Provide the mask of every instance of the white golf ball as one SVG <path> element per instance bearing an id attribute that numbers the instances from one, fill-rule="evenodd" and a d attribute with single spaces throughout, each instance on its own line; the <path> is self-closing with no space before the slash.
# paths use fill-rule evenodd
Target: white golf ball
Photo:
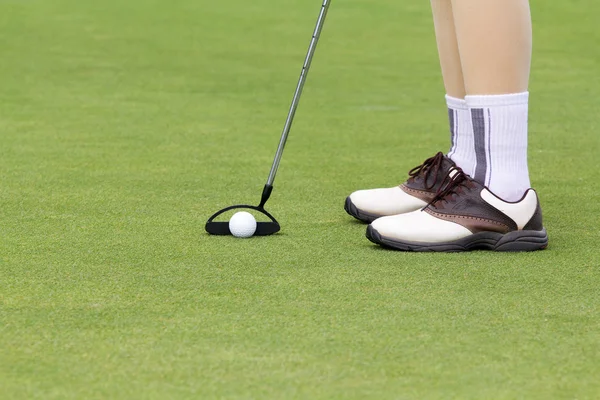
<path id="1" fill-rule="evenodd" d="M 256 220 L 253 215 L 247 212 L 243 211 L 234 214 L 231 218 L 229 222 L 229 229 L 233 236 L 240 238 L 248 238 L 254 235 L 255 231 L 256 233 L 257 224 Z"/>

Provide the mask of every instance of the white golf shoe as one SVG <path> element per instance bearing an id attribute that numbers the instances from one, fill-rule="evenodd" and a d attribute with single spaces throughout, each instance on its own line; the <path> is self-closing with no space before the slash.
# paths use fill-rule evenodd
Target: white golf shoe
<path id="1" fill-rule="evenodd" d="M 545 249 L 548 244 L 548 236 L 543 226 L 542 213 L 537 194 L 533 189 L 529 189 L 519 202 L 506 202 L 496 196 L 485 187 L 472 179 L 458 169 L 447 175 L 445 188 L 423 209 L 404 214 L 379 218 L 371 223 L 367 229 L 366 235 L 369 240 L 385 247 L 406 251 L 433 251 L 450 252 L 476 250 L 515 251 L 528 251 Z"/>
<path id="2" fill-rule="evenodd" d="M 435 196 L 440 190 L 444 180 L 451 169 L 456 168 L 454 162 L 440 152 L 428 159 L 422 164 L 412 169 L 409 173 L 409 179 L 404 183 L 396 187 L 355 191 L 346 199 L 344 208 L 348 214 L 364 222 L 369 223 L 380 217 L 408 213 L 425 207 Z"/>

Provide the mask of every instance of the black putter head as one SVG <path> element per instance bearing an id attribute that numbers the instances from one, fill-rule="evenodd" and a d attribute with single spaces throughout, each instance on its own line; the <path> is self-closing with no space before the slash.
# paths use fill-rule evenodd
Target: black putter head
<path id="1" fill-rule="evenodd" d="M 235 205 L 222 209 L 209 218 L 205 226 L 206 231 L 210 234 L 215 235 L 231 235 L 229 228 L 229 222 L 222 222 L 214 221 L 218 216 L 228 211 L 235 209 L 249 209 L 257 211 L 266 216 L 272 221 L 268 222 L 257 222 L 257 227 L 254 236 L 266 236 L 274 234 L 280 230 L 280 226 L 274 217 L 261 206 L 239 205 Z"/>

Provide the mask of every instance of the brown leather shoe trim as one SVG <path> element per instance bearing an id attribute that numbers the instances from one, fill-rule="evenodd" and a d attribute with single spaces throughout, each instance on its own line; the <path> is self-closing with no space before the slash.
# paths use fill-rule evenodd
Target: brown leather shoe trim
<path id="1" fill-rule="evenodd" d="M 523 230 L 532 230 L 539 231 L 543 229 L 543 228 L 542 210 L 538 199 L 538 203 L 534 214 L 530 220 L 523 228 Z"/>
<path id="2" fill-rule="evenodd" d="M 430 191 L 420 190 L 410 188 L 404 184 L 401 184 L 400 187 L 404 192 L 412 196 L 416 197 L 425 202 L 428 203 L 435 197 L 435 193 Z"/>
<path id="3" fill-rule="evenodd" d="M 424 211 L 435 217 L 447 221 L 456 223 L 470 230 L 473 234 L 481 232 L 496 232 L 504 234 L 510 232 L 511 229 L 507 225 L 500 222 L 489 219 L 470 216 L 437 213 L 429 208 Z"/>

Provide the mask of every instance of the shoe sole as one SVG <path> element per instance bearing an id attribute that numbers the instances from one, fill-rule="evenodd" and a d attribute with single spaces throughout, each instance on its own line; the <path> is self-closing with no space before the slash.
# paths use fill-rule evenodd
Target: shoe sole
<path id="1" fill-rule="evenodd" d="M 363 222 L 368 223 L 372 222 L 378 218 L 382 217 L 381 215 L 377 215 L 368 213 L 360 210 L 354 205 L 348 196 L 345 201 L 344 209 L 348 214 L 357 219 Z"/>
<path id="2" fill-rule="evenodd" d="M 489 250 L 503 252 L 517 252 L 542 250 L 548 247 L 548 237 L 545 228 L 541 231 L 516 231 L 505 234 L 490 232 L 481 232 L 452 242 L 434 243 L 426 243 L 394 240 L 380 235 L 372 226 L 368 226 L 366 233 L 366 237 L 373 243 L 381 245 L 385 247 L 402 251 L 417 252 L 462 252 L 476 250 Z"/>

